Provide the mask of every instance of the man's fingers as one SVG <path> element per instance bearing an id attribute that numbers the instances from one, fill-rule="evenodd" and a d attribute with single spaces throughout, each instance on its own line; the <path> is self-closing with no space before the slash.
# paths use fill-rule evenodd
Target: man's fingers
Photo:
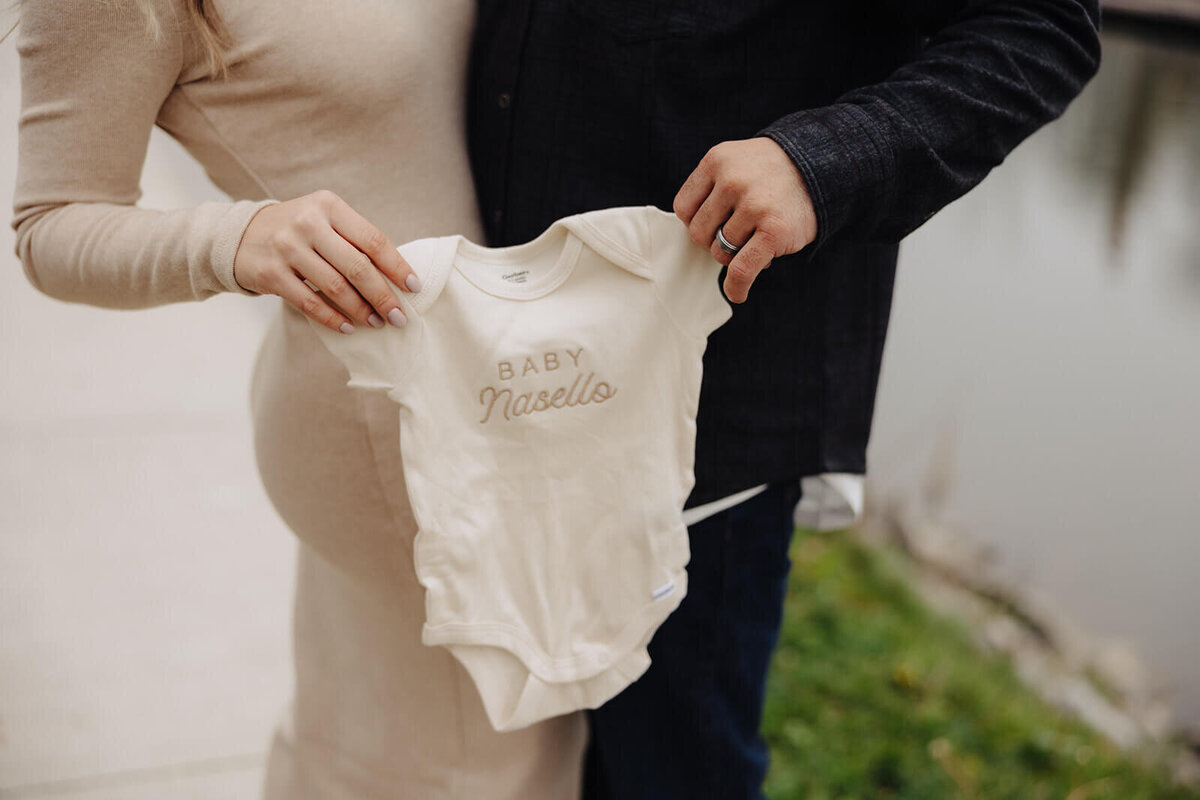
<path id="1" fill-rule="evenodd" d="M 816 239 L 816 217 L 812 200 L 796 165 L 777 143 L 765 137 L 721 142 L 710 149 L 681 188 L 675 200 L 675 212 L 688 225 L 690 238 L 708 250 L 718 262 L 728 267 L 738 266 L 741 275 L 726 281 L 731 300 L 742 302 L 758 272 L 769 265 L 772 258 L 797 252 Z M 726 253 L 714 239 L 719 227 L 730 246 L 744 246 L 736 256 Z"/>
<path id="2" fill-rule="evenodd" d="M 734 209 L 733 202 L 722 193 L 718 191 L 712 191 L 707 197 L 688 225 L 689 234 L 693 241 L 703 247 L 709 247 L 714 241 L 717 228 L 727 220 Z"/>
<path id="3" fill-rule="evenodd" d="M 732 216 L 721 227 L 722 233 L 728 243 L 739 248 L 749 241 L 755 231 L 755 221 L 753 217 L 742 210 L 742 206 L 734 209 Z M 715 259 L 723 265 L 728 266 L 735 256 L 724 250 L 716 239 L 714 231 L 714 237 L 710 245 L 710 251 Z"/>
<path id="4" fill-rule="evenodd" d="M 685 224 L 690 225 L 694 217 L 712 191 L 714 184 L 712 173 L 703 162 L 689 176 L 678 191 L 673 203 L 673 211 Z"/>
<path id="5" fill-rule="evenodd" d="M 751 286 L 761 271 L 769 267 L 774 256 L 773 251 L 766 242 L 766 237 L 756 232 L 729 262 L 723 289 L 730 302 L 739 303 L 746 301 Z"/>

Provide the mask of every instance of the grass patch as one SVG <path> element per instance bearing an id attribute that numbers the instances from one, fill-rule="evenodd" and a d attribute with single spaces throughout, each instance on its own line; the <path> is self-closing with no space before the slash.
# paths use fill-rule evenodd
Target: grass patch
<path id="1" fill-rule="evenodd" d="M 941 800 L 1200 800 L 1200 790 L 1175 786 L 1151 753 L 1127 756 L 1082 725 L 1054 711 L 1021 684 L 1005 660 L 980 654 L 959 624 L 935 615 L 921 604 L 882 556 L 843 534 L 797 533 L 791 551 L 793 562 L 783 628 L 768 680 L 763 732 L 773 754 L 765 791 L 772 800 Z"/>

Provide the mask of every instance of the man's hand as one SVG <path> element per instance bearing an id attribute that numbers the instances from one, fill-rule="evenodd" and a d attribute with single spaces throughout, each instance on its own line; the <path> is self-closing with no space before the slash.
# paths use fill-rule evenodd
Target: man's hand
<path id="1" fill-rule="evenodd" d="M 796 165 L 777 143 L 763 136 L 749 139 L 723 142 L 711 148 L 685 182 L 674 199 L 673 210 L 688 225 L 691 238 L 697 243 L 710 249 L 717 261 L 729 267 L 723 289 L 733 303 L 743 303 L 755 278 L 775 257 L 797 252 L 816 238 L 815 208 Z M 715 239 L 720 226 L 727 242 L 740 249 L 735 256 L 726 253 Z"/>

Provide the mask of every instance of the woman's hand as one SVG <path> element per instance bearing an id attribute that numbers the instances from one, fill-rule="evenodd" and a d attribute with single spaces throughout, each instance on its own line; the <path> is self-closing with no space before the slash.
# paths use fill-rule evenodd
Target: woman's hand
<path id="1" fill-rule="evenodd" d="M 766 136 L 723 142 L 711 148 L 682 186 L 674 200 L 674 212 L 688 225 L 691 238 L 699 245 L 709 248 L 718 262 L 728 267 L 723 289 L 733 303 L 744 302 L 757 275 L 769 266 L 774 258 L 796 252 L 814 241 L 817 233 L 814 206 L 799 170 L 780 146 Z M 719 246 L 716 235 L 719 227 L 728 243 L 738 250 L 731 255 Z"/>
<path id="2" fill-rule="evenodd" d="M 254 215 L 244 234 L 234 260 L 234 279 L 245 289 L 259 293 L 277 295 L 317 323 L 345 334 L 353 333 L 355 321 L 382 328 L 385 319 L 402 328 L 407 320 L 384 276 L 410 293 L 421 290 L 418 278 L 386 235 L 356 212 L 334 192 L 322 189 L 295 199 L 265 206 Z"/>

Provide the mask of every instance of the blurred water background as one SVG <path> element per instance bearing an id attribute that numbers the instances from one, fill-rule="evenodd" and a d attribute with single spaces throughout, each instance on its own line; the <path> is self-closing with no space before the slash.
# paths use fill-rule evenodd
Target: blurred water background
<path id="1" fill-rule="evenodd" d="M 999 566 L 1011 579 L 1045 594 L 1092 634 L 1131 641 L 1148 662 L 1158 687 L 1170 692 L 1178 721 L 1200 724 L 1200 445 L 1200 37 L 1178 28 L 1164 42 L 1106 30 L 1101 72 L 1060 120 L 1029 138 L 975 191 L 948 207 L 902 244 L 900 268 L 869 457 L 868 495 L 911 495 L 924 491 L 931 471 L 945 480 L 943 513 L 959 530 L 992 548 Z"/>

